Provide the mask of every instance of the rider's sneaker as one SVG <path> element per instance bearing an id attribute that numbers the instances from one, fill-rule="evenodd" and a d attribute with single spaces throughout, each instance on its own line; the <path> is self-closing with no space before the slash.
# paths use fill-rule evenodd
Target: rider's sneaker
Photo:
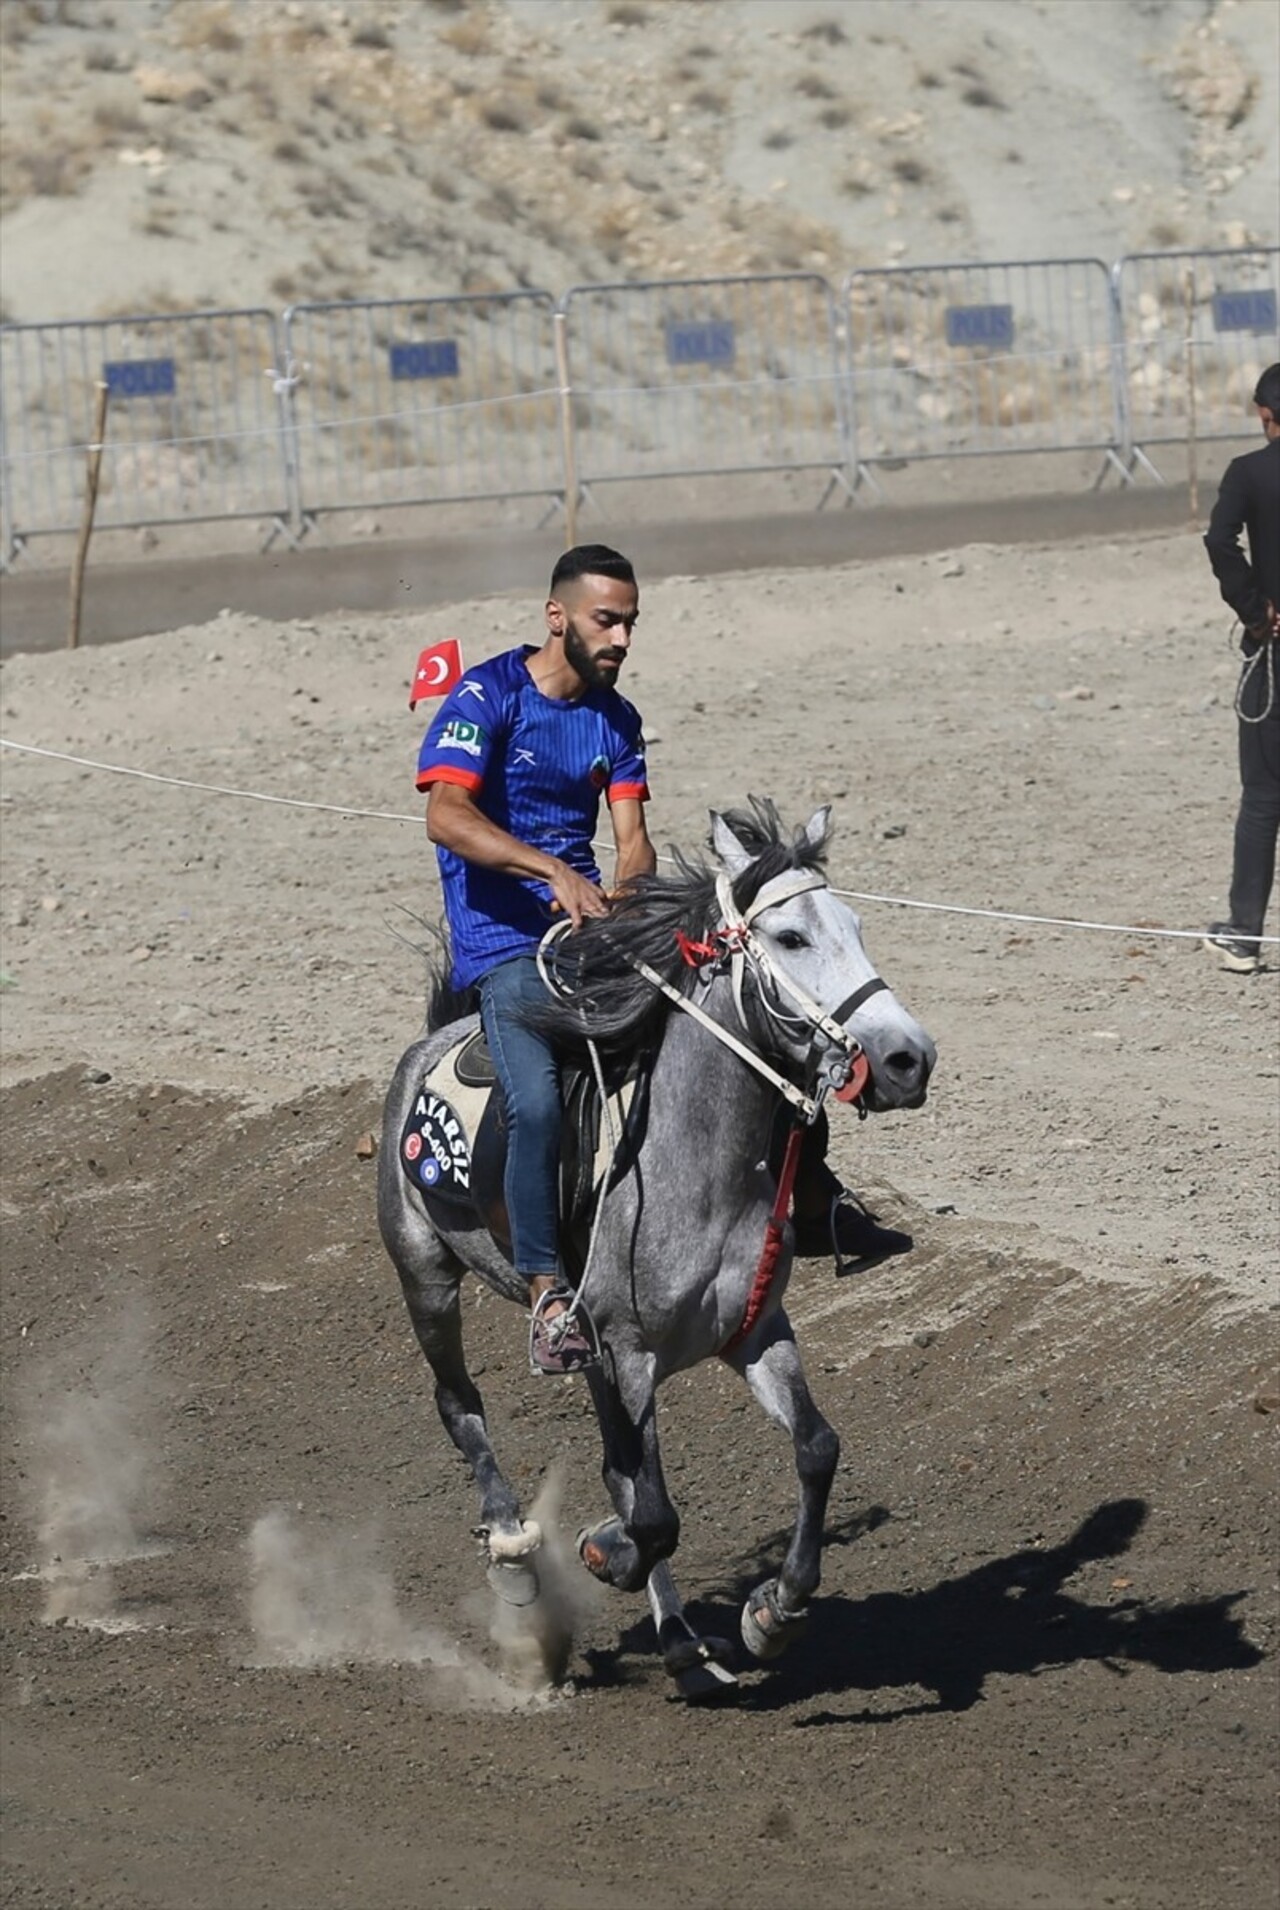
<path id="1" fill-rule="evenodd" d="M 829 1211 L 819 1216 L 794 1220 L 795 1252 L 802 1257 L 820 1257 L 834 1255 L 839 1263 L 854 1261 L 858 1271 L 864 1271 L 890 1257 L 910 1250 L 914 1244 L 913 1236 L 905 1232 L 880 1225 L 856 1197 L 846 1190 L 837 1199 Z"/>
<path id="2" fill-rule="evenodd" d="M 1228 922 L 1211 924 L 1201 946 L 1218 957 L 1219 967 L 1239 973 L 1254 973 L 1259 967 L 1259 944 L 1257 939 L 1245 935 Z"/>
<path id="3" fill-rule="evenodd" d="M 533 1310 L 530 1328 L 529 1355 L 531 1368 L 537 1375 L 566 1376 L 598 1363 L 599 1356 L 594 1340 L 594 1330 L 580 1302 L 575 1312 L 569 1312 L 574 1296 L 567 1288 L 553 1288 L 542 1294 Z M 548 1307 L 556 1305 L 563 1309 L 548 1318 Z"/>

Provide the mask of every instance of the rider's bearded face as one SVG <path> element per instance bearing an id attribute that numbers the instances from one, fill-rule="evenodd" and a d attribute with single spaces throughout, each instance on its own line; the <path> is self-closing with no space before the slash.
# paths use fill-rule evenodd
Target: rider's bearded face
<path id="1" fill-rule="evenodd" d="M 638 595 L 634 585 L 603 577 L 588 577 L 581 580 L 581 588 L 570 604 L 561 605 L 564 622 L 563 638 L 565 658 L 587 687 L 613 688 L 628 653 L 637 615 Z"/>

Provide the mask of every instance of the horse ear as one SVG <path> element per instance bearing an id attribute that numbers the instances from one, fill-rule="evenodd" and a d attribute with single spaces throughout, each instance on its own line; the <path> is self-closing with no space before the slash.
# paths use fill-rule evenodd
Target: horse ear
<path id="1" fill-rule="evenodd" d="M 713 810 L 710 813 L 712 846 L 715 853 L 733 879 L 751 864 L 752 857 L 721 814 Z"/>
<path id="2" fill-rule="evenodd" d="M 804 837 L 809 846 L 816 852 L 822 849 L 828 837 L 830 827 L 831 805 L 822 805 L 810 818 L 804 829 Z"/>

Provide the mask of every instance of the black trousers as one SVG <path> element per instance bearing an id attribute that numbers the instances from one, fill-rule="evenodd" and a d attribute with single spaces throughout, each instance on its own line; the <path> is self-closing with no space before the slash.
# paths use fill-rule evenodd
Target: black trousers
<path id="1" fill-rule="evenodd" d="M 1249 675 L 1241 700 L 1242 713 L 1262 720 L 1239 720 L 1239 759 L 1242 793 L 1235 827 L 1230 912 L 1232 926 L 1246 935 L 1261 935 L 1275 875 L 1277 839 L 1280 834 L 1280 680 L 1280 641 L 1270 640 L 1274 670 L 1269 674 L 1266 657 L 1260 655 Z M 1270 691 L 1271 709 L 1263 715 Z"/>

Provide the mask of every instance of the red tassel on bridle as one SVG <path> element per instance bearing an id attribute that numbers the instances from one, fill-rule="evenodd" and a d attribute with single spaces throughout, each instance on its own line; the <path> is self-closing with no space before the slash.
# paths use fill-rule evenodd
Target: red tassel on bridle
<path id="1" fill-rule="evenodd" d="M 718 1351 L 722 1358 L 734 1350 L 748 1336 L 763 1313 L 772 1287 L 783 1238 L 783 1231 L 789 1212 L 805 1125 L 798 1120 L 793 1122 L 788 1138 L 773 1207 L 766 1223 L 765 1239 L 741 1324 Z"/>
<path id="2" fill-rule="evenodd" d="M 717 959 L 723 951 L 716 944 L 715 940 L 705 941 L 695 941 L 681 930 L 676 930 L 673 935 L 682 959 L 690 968 L 698 968 Z"/>

